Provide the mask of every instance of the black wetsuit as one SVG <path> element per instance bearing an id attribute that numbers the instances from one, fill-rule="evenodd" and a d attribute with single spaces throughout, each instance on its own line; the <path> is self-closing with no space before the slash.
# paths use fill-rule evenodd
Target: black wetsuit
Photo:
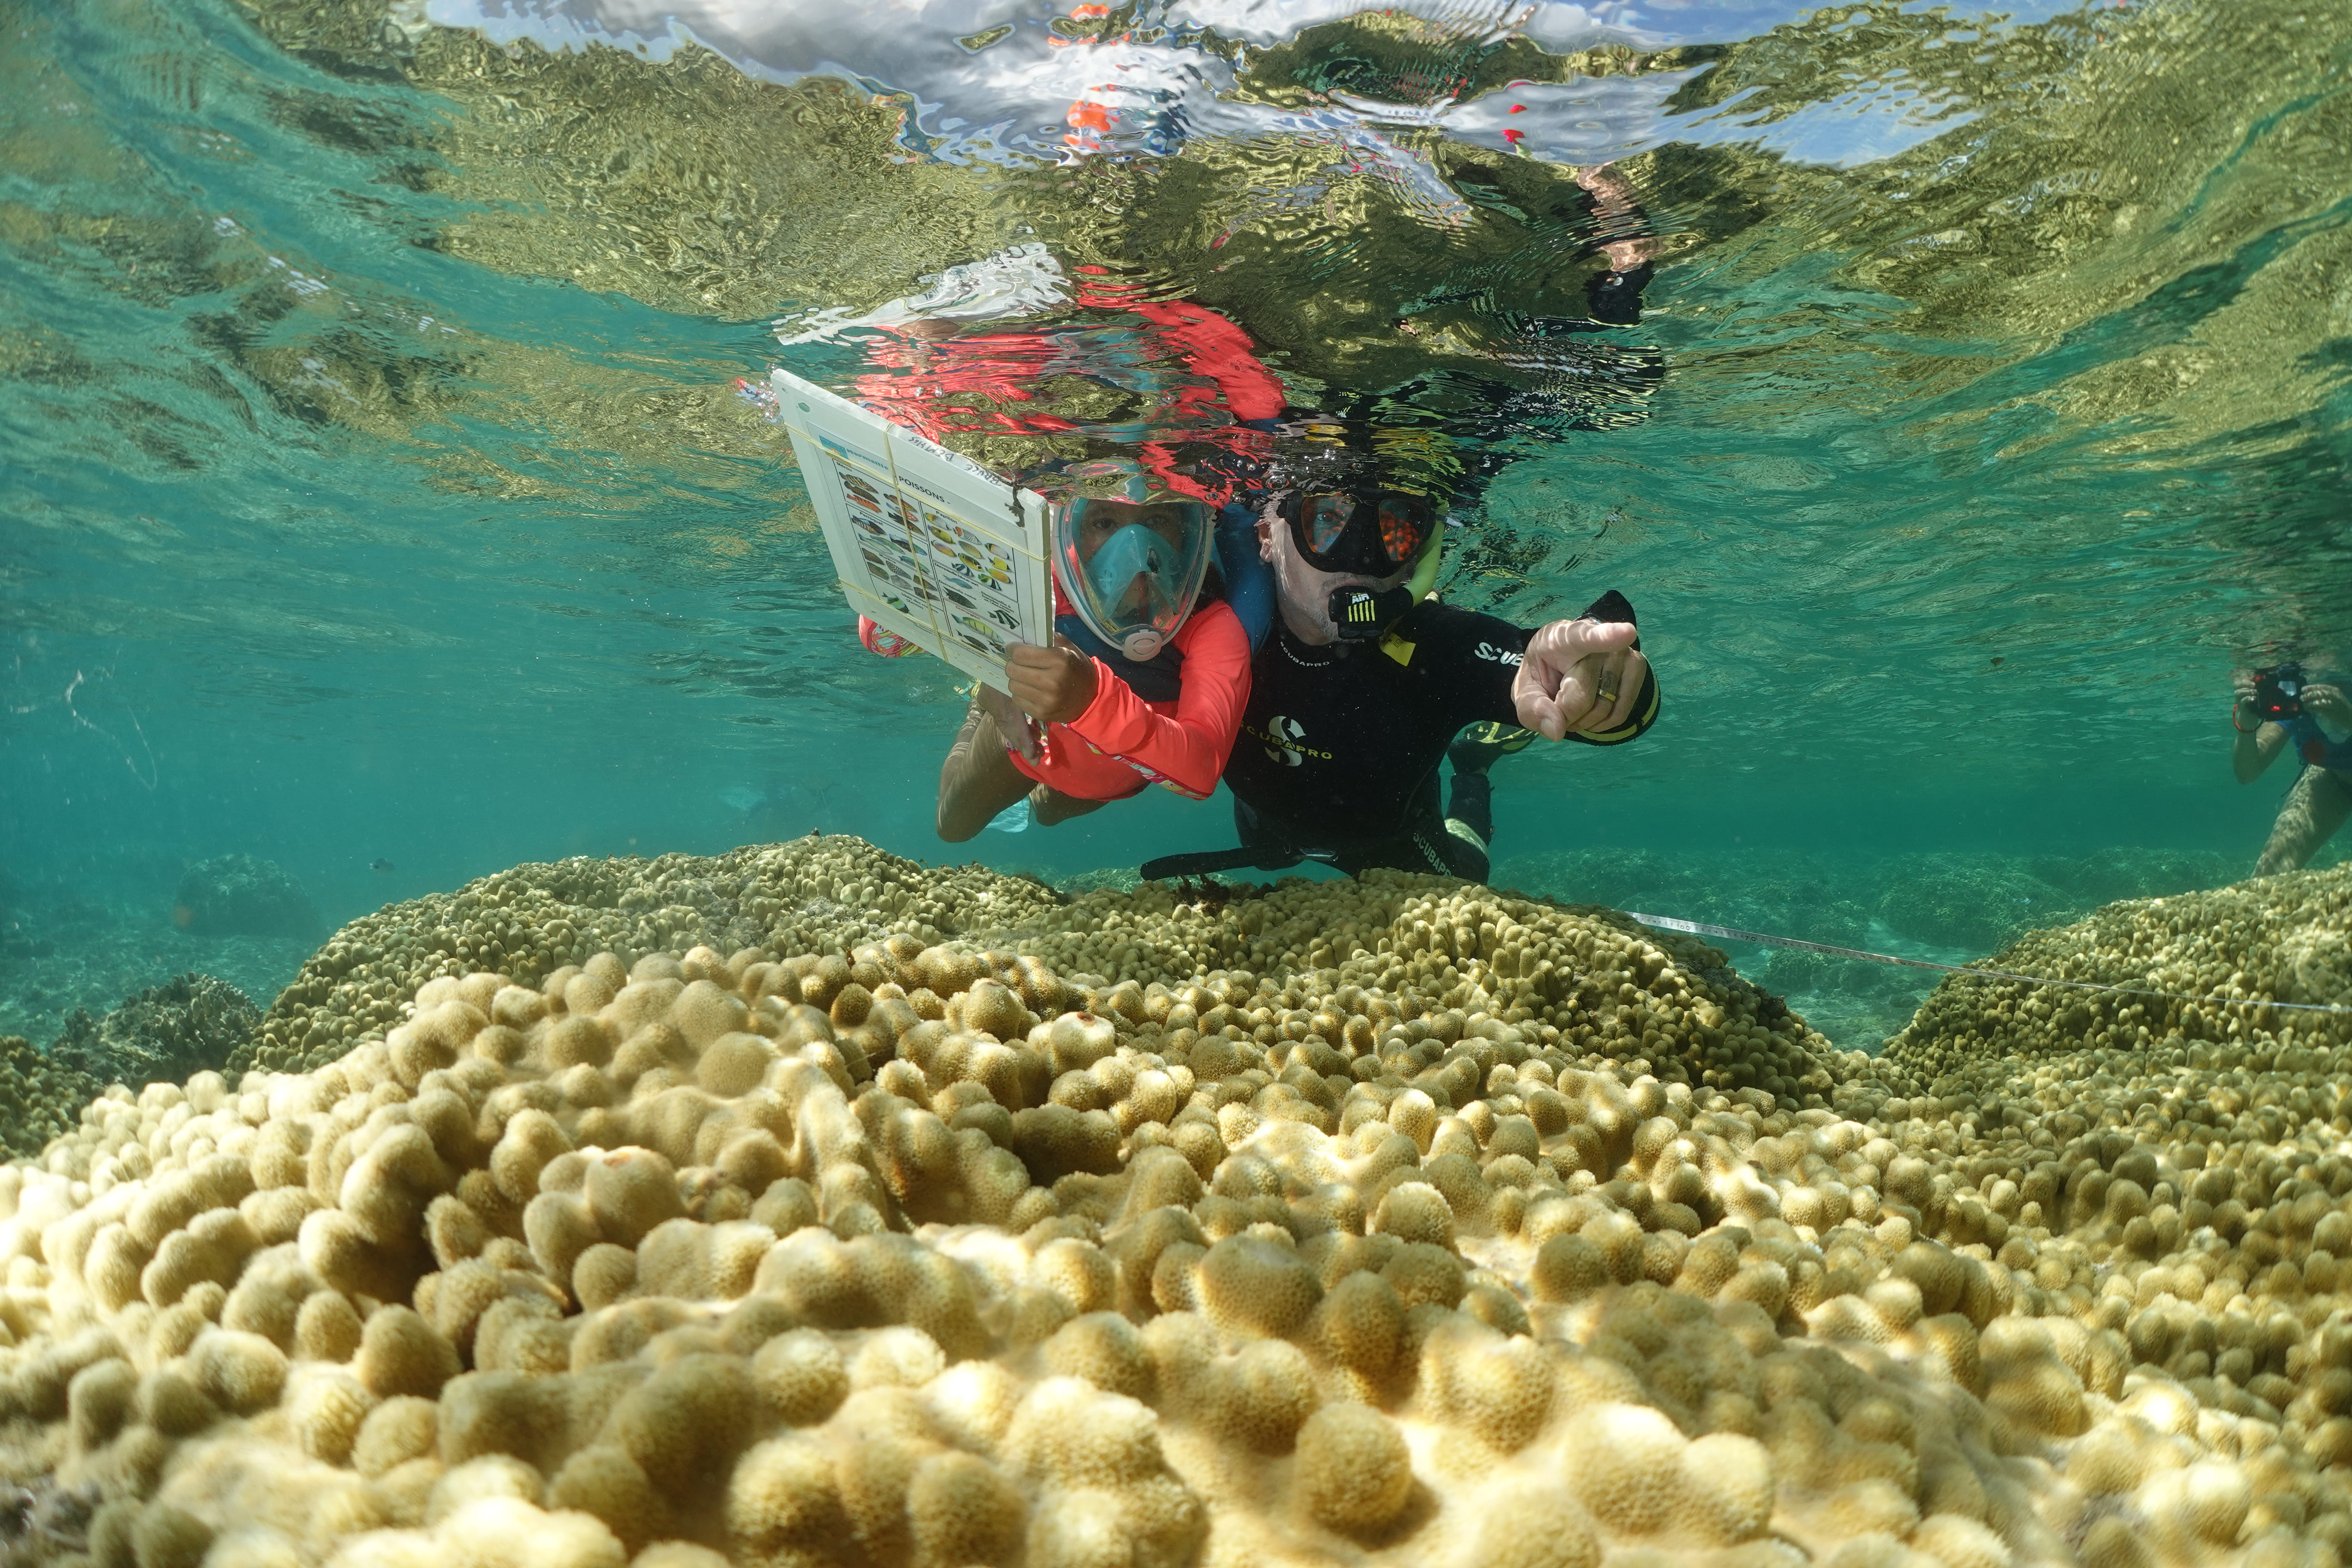
<path id="1" fill-rule="evenodd" d="M 1354 874 L 1380 866 L 1486 879 L 1491 824 L 1487 778 L 1482 773 L 1456 773 L 1451 812 L 1442 810 L 1435 769 L 1449 742 L 1464 726 L 1482 721 L 1517 724 L 1511 688 L 1531 633 L 1498 618 L 1432 601 L 1415 607 L 1381 642 L 1310 647 L 1298 643 L 1278 621 L 1253 660 L 1253 690 L 1223 779 L 1235 796 L 1235 821 L 1244 847 L 1262 851 L 1255 863 L 1272 868 L 1311 857 Z M 1654 680 L 1646 675 L 1632 722 L 1606 735 L 1571 735 L 1589 744 L 1615 744 L 1636 737 L 1654 721 L 1660 704 Z M 1612 592 L 1585 613 L 1601 619 L 1632 621 L 1632 606 Z"/>

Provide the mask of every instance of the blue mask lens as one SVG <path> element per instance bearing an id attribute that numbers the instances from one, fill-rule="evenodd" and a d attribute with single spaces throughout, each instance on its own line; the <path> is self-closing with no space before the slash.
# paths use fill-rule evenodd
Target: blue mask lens
<path id="1" fill-rule="evenodd" d="M 1138 607 L 1145 617 L 1173 598 L 1170 584 L 1178 569 L 1175 549 L 1160 533 L 1142 524 L 1128 524 L 1104 541 L 1086 566 L 1088 580 L 1105 608 L 1121 608 L 1137 577 L 1146 578 L 1150 603 Z"/>

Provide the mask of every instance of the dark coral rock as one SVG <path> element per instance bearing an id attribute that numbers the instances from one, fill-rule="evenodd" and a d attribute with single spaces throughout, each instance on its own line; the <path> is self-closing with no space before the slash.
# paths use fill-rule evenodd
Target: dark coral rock
<path id="1" fill-rule="evenodd" d="M 196 863 L 181 879 L 173 915 L 175 922 L 193 934 L 206 936 L 278 936 L 316 940 L 322 923 L 309 897 L 290 875 L 273 862 L 243 854 L 232 854 Z"/>
<path id="2" fill-rule="evenodd" d="M 215 977 L 191 973 L 143 991 L 96 1020 L 79 1008 L 49 1052 L 50 1060 L 83 1073 L 101 1085 L 119 1081 L 135 1090 L 152 1082 L 181 1083 L 196 1072 L 224 1068 L 232 1052 L 248 1043 L 260 1021 L 261 1012 L 240 990 Z"/>

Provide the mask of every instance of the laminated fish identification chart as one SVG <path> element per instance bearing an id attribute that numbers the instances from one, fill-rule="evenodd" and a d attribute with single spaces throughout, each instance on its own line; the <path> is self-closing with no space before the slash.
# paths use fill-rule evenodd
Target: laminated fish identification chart
<path id="1" fill-rule="evenodd" d="M 1046 647 L 1053 639 L 1045 502 L 961 457 L 781 369 L 770 375 L 780 421 L 785 426 L 849 605 L 882 626 L 987 683 L 1003 689 L 1006 647 L 1015 640 Z"/>

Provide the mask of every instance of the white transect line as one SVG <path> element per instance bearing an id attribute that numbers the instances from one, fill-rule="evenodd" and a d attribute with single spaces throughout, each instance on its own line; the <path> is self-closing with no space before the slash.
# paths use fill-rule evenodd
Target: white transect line
<path id="1" fill-rule="evenodd" d="M 1945 964 L 1649 914 L 1625 911 L 1630 919 L 1648 926 L 1686 933 L 1822 953 L 1843 958 L 2031 984 L 2107 992 L 2147 998 L 2173 1000 L 2217 1006 L 2258 1007 L 2336 1014 L 2352 1013 L 2352 1005 L 2302 1004 L 2267 999 L 2240 999 L 2160 992 L 2141 987 L 2040 977 L 1979 967 Z"/>

